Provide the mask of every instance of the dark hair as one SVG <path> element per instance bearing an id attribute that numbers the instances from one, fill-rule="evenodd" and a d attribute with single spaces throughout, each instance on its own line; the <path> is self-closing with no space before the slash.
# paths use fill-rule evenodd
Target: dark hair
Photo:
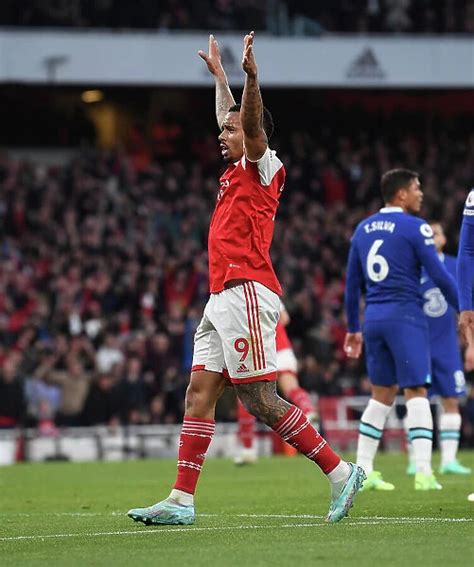
<path id="1" fill-rule="evenodd" d="M 399 189 L 405 188 L 409 185 L 411 181 L 419 176 L 418 172 L 406 169 L 398 168 L 387 171 L 383 174 L 381 180 L 381 192 L 385 203 L 392 201 Z"/>
<path id="2" fill-rule="evenodd" d="M 263 107 L 263 128 L 268 139 L 270 139 L 273 134 L 274 130 L 274 124 L 272 116 L 269 110 L 265 107 Z M 233 105 L 229 108 L 228 112 L 240 112 L 241 108 L 241 103 Z"/>

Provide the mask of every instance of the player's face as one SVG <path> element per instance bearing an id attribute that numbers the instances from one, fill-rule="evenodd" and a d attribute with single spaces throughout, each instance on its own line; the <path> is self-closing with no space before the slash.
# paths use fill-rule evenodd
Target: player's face
<path id="1" fill-rule="evenodd" d="M 405 205 L 407 212 L 412 213 L 418 213 L 421 209 L 423 197 L 423 193 L 421 189 L 420 182 L 418 178 L 414 178 L 410 183 L 405 189 Z"/>
<path id="2" fill-rule="evenodd" d="M 240 121 L 240 112 L 228 112 L 222 126 L 222 131 L 218 138 L 220 143 L 221 153 L 225 162 L 232 163 L 241 159 L 243 155 L 243 134 Z"/>
<path id="3" fill-rule="evenodd" d="M 436 249 L 438 252 L 442 252 L 446 243 L 446 237 L 442 226 L 436 222 L 431 225 L 433 232 L 433 236 Z"/>

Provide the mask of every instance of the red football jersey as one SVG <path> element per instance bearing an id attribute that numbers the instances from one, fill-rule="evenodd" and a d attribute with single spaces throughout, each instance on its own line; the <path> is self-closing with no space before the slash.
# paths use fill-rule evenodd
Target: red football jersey
<path id="1" fill-rule="evenodd" d="M 215 209 L 211 220 L 208 240 L 210 288 L 211 293 L 217 293 L 223 290 L 227 281 L 238 279 L 246 279 L 259 282 L 280 296 L 282 291 L 272 265 L 269 251 L 273 236 L 275 217 L 285 179 L 285 168 L 274 151 L 268 148 L 263 156 L 256 162 L 249 161 L 244 155 L 238 163 L 229 166 L 220 179 L 220 188 Z"/>
<path id="2" fill-rule="evenodd" d="M 285 328 L 281 322 L 279 321 L 276 328 L 276 348 L 277 352 L 287 349 L 292 349 L 292 345 L 288 336 Z"/>

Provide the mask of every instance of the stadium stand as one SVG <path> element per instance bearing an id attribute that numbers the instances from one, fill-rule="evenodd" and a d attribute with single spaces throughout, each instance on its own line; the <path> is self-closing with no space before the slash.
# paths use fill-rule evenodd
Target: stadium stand
<path id="1" fill-rule="evenodd" d="M 458 33 L 472 33 L 474 29 L 474 2 L 470 0 L 442 0 L 435 2 L 423 0 L 362 0 L 333 2 L 329 3 L 313 1 L 271 0 L 256 3 L 249 0 L 202 0 L 198 2 L 190 0 L 168 0 L 161 2 L 142 0 L 132 3 L 122 0 L 51 0 L 39 2 L 35 0 L 4 0 L 0 7 L 0 26 L 93 28 L 156 29 L 160 31 L 210 29 L 221 31 L 254 29 L 278 35 L 319 35 L 329 33 L 417 33 L 421 34 Z"/>

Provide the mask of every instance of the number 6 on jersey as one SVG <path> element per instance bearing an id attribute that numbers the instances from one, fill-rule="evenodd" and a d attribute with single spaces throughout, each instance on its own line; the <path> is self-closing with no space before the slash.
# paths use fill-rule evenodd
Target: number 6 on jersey
<path id="1" fill-rule="evenodd" d="M 377 254 L 384 241 L 383 239 L 376 239 L 373 243 L 369 251 L 367 258 L 366 264 L 368 277 L 375 282 L 380 282 L 386 279 L 389 272 L 389 266 L 387 261 L 385 257 L 380 254 Z M 374 267 L 378 266 L 377 271 Z"/>

